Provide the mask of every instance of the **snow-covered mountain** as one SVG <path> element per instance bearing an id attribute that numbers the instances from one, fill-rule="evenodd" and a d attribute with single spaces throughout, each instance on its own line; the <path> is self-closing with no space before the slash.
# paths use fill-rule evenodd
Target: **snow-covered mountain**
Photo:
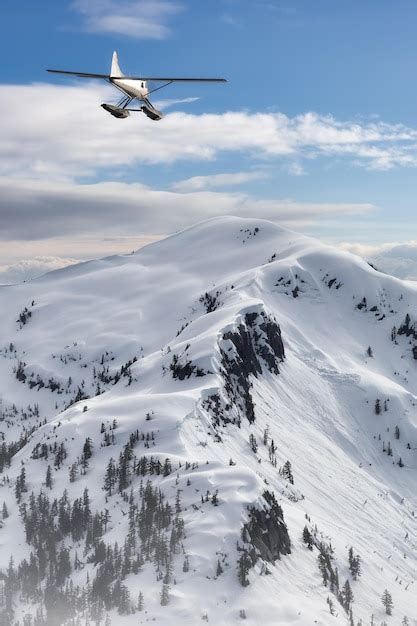
<path id="1" fill-rule="evenodd" d="M 30 626 L 70 624 L 157 625 L 234 624 L 263 625 L 417 624 L 417 285 L 378 272 L 361 259 L 261 220 L 230 218 L 212 219 L 131 254 L 88 262 L 56 271 L 28 283 L 0 288 L 0 383 L 2 422 L 0 511 L 4 500 L 0 545 L 0 623 Z"/>

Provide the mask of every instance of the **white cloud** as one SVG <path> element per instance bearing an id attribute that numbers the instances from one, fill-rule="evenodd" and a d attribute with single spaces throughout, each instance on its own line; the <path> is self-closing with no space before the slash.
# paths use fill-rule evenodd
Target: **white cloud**
<path id="1" fill-rule="evenodd" d="M 104 182 L 93 184 L 81 184 L 68 181 L 48 181 L 36 179 L 20 179 L 0 178 L 0 221 L 2 225 L 0 236 L 3 240 L 30 240 L 93 233 L 99 233 L 103 237 L 109 233 L 113 236 L 127 235 L 133 232 L 140 234 L 169 233 L 205 218 L 220 215 L 258 216 L 280 222 L 289 226 L 310 224 L 320 217 L 326 216 L 366 214 L 375 208 L 369 204 L 305 203 L 282 199 L 259 200 L 245 194 L 208 191 L 184 193 L 154 189 L 138 183 Z"/>
<path id="2" fill-rule="evenodd" d="M 363 257 L 374 265 L 379 269 L 385 272 L 403 279 L 417 280 L 417 240 L 411 240 L 402 243 L 396 242 L 391 242 L 378 245 L 370 245 L 358 243 L 350 243 L 344 242 L 338 245 L 344 249 Z"/>
<path id="3" fill-rule="evenodd" d="M 252 172 L 246 172 L 224 173 L 202 176 L 196 176 L 174 183 L 171 187 L 172 190 L 180 192 L 190 192 L 208 189 L 225 188 L 223 187 L 237 186 L 249 182 L 260 180 L 267 178 L 267 174 L 261 171 L 254 171 Z"/>
<path id="4" fill-rule="evenodd" d="M 2 127 L 0 142 L 0 237 L 8 254 L 0 252 L 0 263 L 9 264 L 23 257 L 30 258 L 43 255 L 83 258 L 140 247 L 133 242 L 142 236 L 167 233 L 210 216 L 229 214 L 265 217 L 295 228 L 314 227 L 320 218 L 320 228 L 336 219 L 340 230 L 340 221 L 351 215 L 366 215 L 375 208 L 370 204 L 336 203 L 301 203 L 282 198 L 261 200 L 243 193 L 227 192 L 225 188 L 260 179 L 267 162 L 301 175 L 312 159 L 338 156 L 361 166 L 381 169 L 417 165 L 417 130 L 381 122 L 341 122 L 332 117 L 309 113 L 291 118 L 281 113 L 254 113 L 243 111 L 196 115 L 180 112 L 168 114 L 161 122 L 155 123 L 139 113 L 126 120 L 115 120 L 100 108 L 100 102 L 112 100 L 109 88 L 99 83 L 71 83 L 65 86 L 46 84 L 20 85 L 0 85 L 0 116 Z M 253 170 L 191 178 L 179 181 L 168 191 L 114 181 L 128 169 L 141 164 L 173 164 L 180 161 L 202 161 L 223 158 L 226 154 L 250 157 Z M 93 176 L 106 178 L 110 169 L 113 181 L 90 184 L 79 183 Z M 126 242 L 126 248 L 101 243 L 110 235 Z M 16 258 L 8 241 L 16 241 L 20 256 Z M 65 252 L 54 244 L 59 239 Z M 71 234 L 77 234 L 77 241 L 71 241 Z M 38 248 L 28 246 L 36 240 Z M 30 101 L 30 115 L 26 103 Z"/>
<path id="5" fill-rule="evenodd" d="M 75 259 L 69 259 L 60 257 L 46 256 L 39 256 L 29 259 L 23 259 L 15 263 L 8 265 L 0 265 L 0 284 L 7 284 L 20 282 L 38 277 L 47 272 L 69 266 L 77 262 Z"/>
<path id="6" fill-rule="evenodd" d="M 167 23 L 169 18 L 181 11 L 182 7 L 176 2 L 165 0 L 75 0 L 70 6 L 82 16 L 84 29 L 91 32 L 119 34 L 138 39 L 164 39 L 171 33 Z"/>
<path id="7" fill-rule="evenodd" d="M 157 109 L 166 109 L 175 106 L 179 104 L 190 104 L 195 102 L 199 100 L 199 97 L 186 97 L 188 98 L 176 99 L 170 99 L 158 100 L 153 102 Z"/>
<path id="8" fill-rule="evenodd" d="M 304 168 L 301 164 L 296 161 L 294 161 L 288 164 L 288 173 L 294 176 L 301 176 L 305 174 L 305 172 Z"/>
<path id="9" fill-rule="evenodd" d="M 163 235 L 110 235 L 100 233 L 98 228 L 96 232 L 91 231 L 87 234 L 81 233 L 75 237 L 67 236 L 63 233 L 57 236 L 48 237 L 43 239 L 24 240 L 20 239 L 2 240 L 0 248 L 0 271 L 13 271 L 15 266 L 20 266 L 20 261 L 26 259 L 30 260 L 51 257 L 57 259 L 57 268 L 61 263 L 72 262 L 77 262 L 88 259 L 99 258 L 116 254 L 127 254 L 163 237 Z M 48 270 L 56 268 L 48 266 Z"/>
<path id="10" fill-rule="evenodd" d="M 335 244 L 342 249 L 362 257 L 367 258 L 371 258 L 390 249 L 397 244 L 395 243 L 370 244 L 366 244 L 358 242 L 342 242 Z"/>
<path id="11" fill-rule="evenodd" d="M 0 86 L 0 118 L 2 122 L 2 135 L 0 143 L 0 175 L 25 176 L 53 179 L 61 179 L 94 175 L 111 166 L 113 171 L 140 163 L 157 164 L 162 163 L 169 164 L 183 160 L 196 161 L 212 160 L 226 153 L 244 153 L 253 159 L 264 160 L 278 160 L 290 166 L 295 162 L 301 167 L 305 159 L 339 156 L 363 167 L 385 169 L 397 166 L 417 166 L 417 130 L 399 125 L 391 125 L 373 121 L 368 123 L 340 122 L 332 117 L 309 113 L 291 118 L 281 113 L 252 113 L 243 111 L 196 115 L 180 112 L 169 113 L 160 123 L 153 122 L 140 113 L 134 113 L 130 119 L 118 120 L 108 115 L 99 105 L 103 102 L 115 100 L 118 96 L 100 83 L 64 86 L 47 84 Z M 26 103 L 30 101 L 30 116 Z"/>

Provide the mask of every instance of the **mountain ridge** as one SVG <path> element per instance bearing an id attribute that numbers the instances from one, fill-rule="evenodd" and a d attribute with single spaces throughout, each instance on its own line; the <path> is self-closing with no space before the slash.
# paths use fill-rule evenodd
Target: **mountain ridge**
<path id="1" fill-rule="evenodd" d="M 161 624 L 193 624 L 201 620 L 227 625 L 246 619 L 247 624 L 349 624 L 351 608 L 354 622 L 399 624 L 406 615 L 410 624 L 417 625 L 417 609 L 413 593 L 417 543 L 415 481 L 417 466 L 417 388 L 414 371 L 414 322 L 417 318 L 417 286 L 380 273 L 359 258 L 261 220 L 214 218 L 125 256 L 109 258 L 59 270 L 28 283 L 0 290 L 4 322 L 0 335 L 0 363 L 4 442 L 17 442 L 25 427 L 28 440 L 4 465 L 2 494 L 9 512 L 0 531 L 2 570 L 6 575 L 9 545 L 17 562 L 30 557 L 31 547 L 24 538 L 21 504 L 29 504 L 31 491 L 60 499 L 66 488 L 71 508 L 87 486 L 91 511 L 109 511 L 110 518 L 95 539 L 88 538 L 90 521 L 78 538 L 64 533 L 55 545 L 68 553 L 70 567 L 56 604 L 63 609 L 68 580 L 84 588 L 87 574 L 93 582 L 106 559 L 97 561 L 98 543 L 122 545 L 131 536 L 130 561 L 144 563 L 116 573 L 101 596 L 91 592 L 83 609 L 75 598 L 65 623 L 44 599 L 48 575 L 40 580 L 41 599 L 15 592 L 12 599 L 17 620 L 41 607 L 47 624 L 74 623 L 97 610 L 123 626 L 152 619 Z M 167 528 L 171 535 L 171 555 L 159 562 L 141 534 L 144 480 L 160 491 L 175 512 Z M 348 563 L 349 546 L 361 557 L 362 574 L 355 580 Z M 121 487 L 106 491 L 104 484 L 111 458 Z M 393 617 L 386 616 L 380 597 L 388 588 L 394 601 Z M 281 537 L 279 544 L 262 549 L 259 536 Z M 27 490 L 15 498 L 24 462 Z M 136 613 L 128 615 L 125 593 L 120 586 L 127 586 Z M 345 579 L 353 589 L 354 601 L 346 604 Z M 137 610 L 139 589 L 143 594 L 146 613 Z M 306 527 L 312 538 L 312 551 L 302 538 Z M 45 484 L 48 464 L 51 468 L 52 488 Z M 59 558 L 49 575 L 56 582 Z M 83 448 L 91 438 L 91 457 Z M 74 566 L 81 554 L 86 558 L 82 566 Z M 268 515 L 276 521 L 267 531 Z M 39 455 L 47 444 L 48 459 Z M 249 525 L 257 519 L 259 533 Z M 168 605 L 159 604 L 164 592 Z"/>

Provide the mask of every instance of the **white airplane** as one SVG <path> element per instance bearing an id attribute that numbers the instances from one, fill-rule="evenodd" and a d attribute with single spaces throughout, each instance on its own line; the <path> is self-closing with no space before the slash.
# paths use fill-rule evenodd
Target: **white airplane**
<path id="1" fill-rule="evenodd" d="M 167 77 L 149 77 L 125 76 L 120 69 L 117 52 L 113 53 L 110 75 L 59 70 L 49 69 L 47 71 L 53 73 L 68 75 L 72 75 L 85 78 L 96 78 L 105 80 L 121 91 L 124 95 L 116 105 L 107 104 L 103 103 L 101 106 L 113 116 L 120 119 L 127 118 L 131 111 L 141 111 L 147 115 L 151 120 L 162 120 L 163 114 L 154 107 L 148 99 L 148 95 L 165 87 L 175 82 L 228 82 L 224 78 L 189 78 Z M 166 83 L 152 89 L 148 89 L 148 81 Z M 137 109 L 128 107 L 136 99 L 141 106 Z"/>

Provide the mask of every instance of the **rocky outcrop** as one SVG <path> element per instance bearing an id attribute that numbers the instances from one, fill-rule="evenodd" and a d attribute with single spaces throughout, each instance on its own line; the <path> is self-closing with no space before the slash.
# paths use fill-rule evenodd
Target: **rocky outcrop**
<path id="1" fill-rule="evenodd" d="M 254 406 L 250 390 L 251 386 L 250 375 L 257 377 L 263 373 L 264 369 L 276 375 L 279 373 L 279 363 L 285 359 L 285 353 L 280 328 L 276 321 L 263 311 L 246 313 L 242 321 L 235 330 L 224 333 L 221 343 L 220 351 L 221 355 L 221 372 L 224 382 L 224 389 L 231 405 L 236 407 L 240 416 L 245 416 L 252 424 L 255 420 Z"/>
<path id="2" fill-rule="evenodd" d="M 412 321 L 409 314 L 407 313 L 403 322 L 396 331 L 394 326 L 391 337 L 394 341 L 396 336 L 404 335 L 408 338 L 410 338 L 410 343 L 414 343 L 412 346 L 412 352 L 414 360 L 417 360 L 417 346 L 414 342 L 417 341 L 417 335 L 416 322 Z"/>
<path id="3" fill-rule="evenodd" d="M 259 509 L 252 506 L 249 510 L 250 519 L 244 526 L 242 535 L 245 542 L 250 543 L 253 548 L 251 551 L 252 562 L 259 557 L 266 561 L 273 563 L 283 555 L 287 555 L 291 553 L 291 543 L 287 527 L 284 521 L 283 512 L 273 493 L 266 490 L 263 494 L 266 504 L 265 508 Z"/>
<path id="4" fill-rule="evenodd" d="M 407 337 L 411 337 L 415 340 L 417 339 L 417 335 L 416 324 L 411 319 L 409 314 L 407 313 L 405 318 L 403 322 L 399 327 L 397 331 L 397 335 L 404 335 Z"/>

